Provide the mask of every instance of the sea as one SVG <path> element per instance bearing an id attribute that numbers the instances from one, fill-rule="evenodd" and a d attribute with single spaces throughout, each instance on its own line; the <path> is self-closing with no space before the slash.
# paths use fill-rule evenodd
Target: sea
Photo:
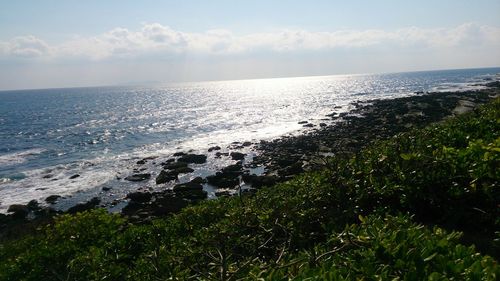
<path id="1" fill-rule="evenodd" d="M 122 200 L 128 192 L 141 189 L 155 190 L 172 188 L 168 185 L 157 186 L 153 180 L 162 168 L 158 164 L 172 157 L 173 152 L 186 152 L 208 155 L 208 163 L 192 165 L 196 172 L 180 176 L 179 181 L 187 181 L 196 176 L 206 176 L 233 162 L 229 157 L 217 157 L 207 149 L 219 145 L 222 153 L 236 149 L 247 154 L 246 162 L 257 153 L 251 146 L 242 148 L 238 143 L 275 139 L 282 136 L 303 133 L 306 129 L 298 122 L 305 121 L 315 124 L 325 122 L 325 115 L 334 112 L 347 112 L 352 109 L 351 102 L 378 99 L 389 99 L 420 94 L 426 92 L 474 90 L 484 88 L 485 83 L 500 80 L 500 68 L 485 68 L 379 74 L 344 75 L 222 81 L 179 83 L 149 86 L 126 86 L 0 91 L 0 212 L 5 213 L 10 204 L 24 204 L 34 199 L 42 203 L 48 195 L 59 195 L 63 197 L 52 207 L 63 210 L 75 204 L 96 196 L 102 198 L 102 205 L 116 211 L 123 205 Z M 134 173 L 139 171 L 153 174 L 149 181 L 131 182 L 124 178 Z M 213 198 L 216 190 L 206 185 L 209 197 Z M 150 158 L 145 165 L 138 165 L 137 161 L 146 157 Z"/>

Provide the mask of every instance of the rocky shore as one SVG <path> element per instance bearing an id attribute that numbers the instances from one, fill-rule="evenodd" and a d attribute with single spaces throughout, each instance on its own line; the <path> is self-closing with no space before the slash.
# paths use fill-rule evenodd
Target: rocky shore
<path id="1" fill-rule="evenodd" d="M 322 123 L 315 124 L 305 120 L 300 122 L 306 130 L 302 135 L 284 137 L 270 141 L 262 141 L 256 145 L 250 142 L 234 143 L 230 146 L 230 152 L 221 152 L 221 146 L 213 146 L 206 152 L 217 157 L 226 157 L 234 163 L 221 169 L 214 174 L 203 177 L 196 177 L 187 182 L 178 182 L 179 175 L 193 173 L 192 165 L 201 164 L 207 162 L 207 155 L 184 152 L 175 153 L 167 161 L 159 162 L 154 156 L 137 161 L 138 168 L 124 180 L 141 182 L 155 176 L 155 183 L 160 186 L 168 184 L 171 188 L 156 191 L 146 188 L 128 194 L 124 199 L 128 202 L 121 212 L 133 221 L 144 222 L 156 217 L 174 213 L 187 206 L 207 198 L 206 186 L 216 189 L 216 196 L 226 196 L 250 194 L 264 186 L 271 186 L 277 182 L 284 181 L 304 171 L 320 168 L 325 162 L 325 157 L 355 153 L 375 140 L 385 139 L 402 132 L 422 127 L 450 116 L 459 114 L 472 110 L 478 105 L 486 102 L 500 93 L 500 82 L 491 82 L 487 90 L 461 92 L 421 93 L 408 97 L 386 100 L 375 100 L 354 103 L 354 111 L 338 113 L 332 108 L 332 113 L 325 117 Z M 62 212 L 49 207 L 60 198 L 56 195 L 46 197 L 47 208 L 34 200 L 25 205 L 11 205 L 7 215 L 0 214 L 0 238 L 14 235 L 20 231 L 28 231 L 47 221 L 53 216 Z M 65 213 L 75 213 L 100 206 L 100 198 L 96 197 L 85 203 L 78 204 L 68 209 Z M 151 173 L 141 166 L 152 160 L 159 169 L 159 173 Z M 240 149 L 252 150 L 256 156 L 250 159 Z M 253 173 L 256 167 L 264 168 L 262 173 Z"/>

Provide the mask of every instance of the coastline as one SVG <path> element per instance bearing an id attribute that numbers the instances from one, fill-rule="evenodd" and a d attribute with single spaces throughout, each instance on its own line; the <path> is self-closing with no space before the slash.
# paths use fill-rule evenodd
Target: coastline
<path id="1" fill-rule="evenodd" d="M 257 144 L 246 142 L 232 144 L 230 152 L 219 152 L 220 147 L 216 146 L 210 148 L 208 152 L 220 157 L 227 157 L 233 160 L 233 164 L 224 167 L 215 174 L 204 177 L 197 177 L 187 182 L 177 182 L 179 174 L 191 172 L 190 164 L 205 163 L 207 156 L 187 153 L 178 153 L 164 162 L 156 164 L 164 178 L 155 177 L 158 184 L 170 183 L 171 188 L 155 192 L 147 188 L 128 193 L 118 204 L 125 206 L 120 212 L 135 221 L 147 221 L 153 218 L 174 213 L 185 207 L 207 198 L 206 187 L 214 188 L 218 197 L 230 196 L 245 193 L 252 193 L 263 186 L 267 186 L 287 180 L 304 171 L 312 170 L 322 167 L 325 157 L 332 155 L 351 155 L 376 140 L 387 139 L 399 133 L 423 127 L 451 116 L 467 112 L 499 95 L 500 91 L 499 82 L 491 82 L 488 89 L 471 91 L 455 92 L 420 93 L 414 96 L 392 99 L 373 100 L 353 103 L 354 109 L 347 113 L 338 114 L 334 111 L 325 118 L 325 123 L 315 125 L 306 120 L 300 122 L 307 131 L 295 136 L 286 136 L 270 141 L 262 141 Z M 32 221 L 44 221 L 54 215 L 64 213 L 74 213 L 100 207 L 101 199 L 96 197 L 84 203 L 76 204 L 64 212 L 55 210 L 51 206 L 51 202 L 55 202 L 60 198 L 56 195 L 46 199 L 47 206 L 41 205 L 36 200 L 24 205 L 11 205 L 9 215 L 0 214 L 1 228 L 5 230 L 10 226 Z M 155 161 L 155 157 L 143 158 L 137 162 L 138 167 L 128 180 L 140 181 L 152 177 L 150 172 L 139 167 L 149 161 Z M 238 149 L 244 149 L 257 155 L 250 158 Z M 103 196 L 108 192 L 103 190 Z"/>

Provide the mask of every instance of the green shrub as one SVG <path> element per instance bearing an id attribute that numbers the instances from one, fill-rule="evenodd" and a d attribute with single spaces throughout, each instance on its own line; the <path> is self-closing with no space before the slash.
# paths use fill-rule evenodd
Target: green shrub
<path id="1" fill-rule="evenodd" d="M 405 280 L 440 279 L 494 280 L 499 271 L 495 260 L 476 252 L 475 248 L 462 245 L 457 232 L 415 224 L 402 214 L 410 214 L 415 222 L 427 225 L 438 225 L 447 229 L 464 231 L 467 239 L 498 257 L 497 231 L 500 227 L 500 196 L 498 187 L 500 150 L 500 98 L 479 110 L 420 130 L 398 135 L 389 140 L 379 142 L 348 158 L 335 157 L 321 170 L 302 174 L 287 182 L 259 190 L 257 195 L 206 201 L 184 209 L 178 214 L 141 225 L 129 224 L 125 218 L 99 210 L 60 217 L 52 224 L 31 235 L 0 244 L 0 280 L 134 280 L 197 279 L 216 280 L 257 279 L 283 280 L 289 277 L 299 280 L 384 280 L 397 278 Z"/>
<path id="2" fill-rule="evenodd" d="M 406 217 L 387 217 L 383 219 L 374 215 L 363 219 L 362 224 L 349 225 L 340 233 L 334 233 L 326 243 L 320 244 L 313 249 L 290 255 L 265 271 L 256 266 L 252 272 L 253 277 L 258 277 L 267 280 L 426 280 L 496 280 L 500 273 L 497 263 L 488 256 L 484 257 L 477 254 L 473 246 L 467 247 L 459 244 L 460 234 L 456 232 L 448 233 L 442 229 L 435 227 L 431 230 L 413 223 Z"/>

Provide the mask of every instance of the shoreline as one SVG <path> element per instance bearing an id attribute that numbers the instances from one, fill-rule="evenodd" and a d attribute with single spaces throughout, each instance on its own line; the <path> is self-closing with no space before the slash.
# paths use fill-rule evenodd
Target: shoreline
<path id="1" fill-rule="evenodd" d="M 385 139 L 399 133 L 440 121 L 449 116 L 472 110 L 478 105 L 488 101 L 499 94 L 499 82 L 492 82 L 489 89 L 472 91 L 426 93 L 402 98 L 374 100 L 353 103 L 354 109 L 347 113 L 338 114 L 333 112 L 324 119 L 325 123 L 315 125 L 305 120 L 300 122 L 307 131 L 295 136 L 284 136 L 271 141 L 262 141 L 258 144 L 248 143 L 233 143 L 229 152 L 219 152 L 220 147 L 214 146 L 207 152 L 224 157 L 230 157 L 236 163 L 224 167 L 215 174 L 203 178 L 197 177 L 190 181 L 181 183 L 177 182 L 171 183 L 172 189 L 153 191 L 146 188 L 128 194 L 119 203 L 126 206 L 120 212 L 136 221 L 143 221 L 177 212 L 182 208 L 207 198 L 206 189 L 208 184 L 215 188 L 218 197 L 254 192 L 261 187 L 287 180 L 301 172 L 321 167 L 323 158 L 332 155 L 350 154 L 355 153 L 374 140 Z M 53 210 L 50 203 L 46 206 L 40 206 L 38 202 L 32 201 L 25 205 L 12 205 L 10 214 L 6 215 L 0 214 L 0 225 L 36 220 L 62 213 L 74 213 L 100 206 L 101 200 L 96 197 L 85 203 L 76 204 L 64 212 Z M 189 165 L 206 161 L 206 156 L 186 153 L 179 153 L 167 161 L 159 164 L 165 172 L 167 182 L 176 180 L 179 174 L 192 170 Z M 244 153 L 238 152 L 242 147 L 257 154 L 248 161 Z M 140 171 L 145 179 L 151 177 L 150 171 Z M 154 158 L 145 158 L 137 162 L 154 161 Z M 57 195 L 51 198 L 54 203 L 58 199 Z M 132 179 L 141 181 L 141 176 Z M 327 121 L 334 123 L 328 126 Z"/>

